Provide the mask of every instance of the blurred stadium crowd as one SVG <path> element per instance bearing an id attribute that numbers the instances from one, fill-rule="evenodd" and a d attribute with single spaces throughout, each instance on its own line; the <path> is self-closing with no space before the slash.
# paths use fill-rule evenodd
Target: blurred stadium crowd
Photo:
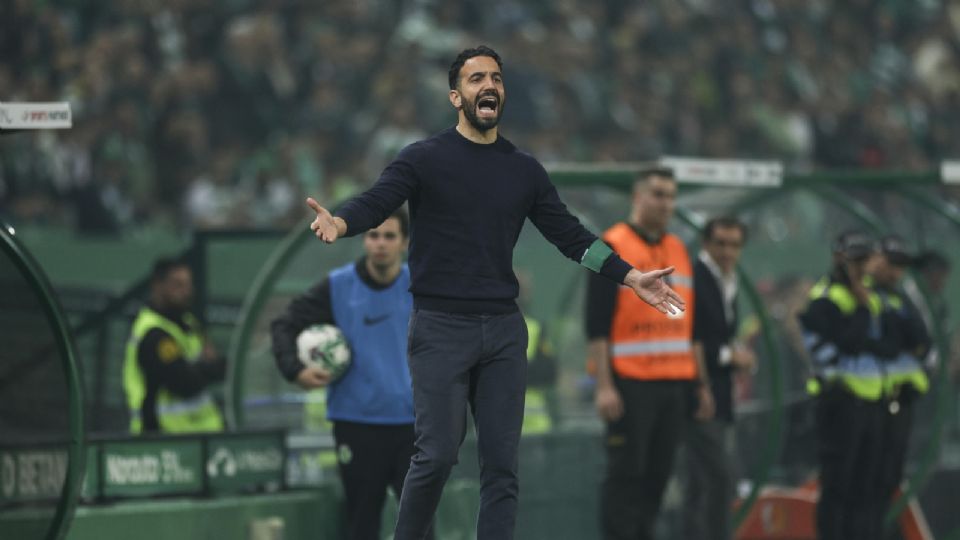
<path id="1" fill-rule="evenodd" d="M 0 144 L 0 212 L 22 223 L 66 224 L 88 232 L 108 233 L 132 224 L 154 223 L 203 228 L 285 226 L 302 216 L 301 196 L 305 193 L 339 197 L 373 181 L 384 164 L 404 145 L 451 124 L 454 117 L 446 102 L 446 68 L 462 47 L 487 42 L 503 54 L 508 92 L 504 134 L 545 161 L 644 160 L 666 153 L 726 157 L 782 158 L 796 171 L 815 167 L 925 169 L 960 151 L 960 6 L 936 0 L 764 0 L 552 1 L 306 0 L 122 0 L 10 0 L 0 12 L 0 99 L 8 101 L 68 100 L 74 109 L 74 130 L 5 138 Z"/>

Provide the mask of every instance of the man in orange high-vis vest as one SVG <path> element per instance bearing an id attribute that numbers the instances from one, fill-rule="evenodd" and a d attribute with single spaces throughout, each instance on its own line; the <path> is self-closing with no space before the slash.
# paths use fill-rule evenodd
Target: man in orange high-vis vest
<path id="1" fill-rule="evenodd" d="M 675 267 L 668 283 L 687 303 L 687 312 L 667 317 L 630 297 L 630 290 L 591 277 L 588 286 L 586 317 L 589 361 L 596 366 L 597 380 L 595 403 L 599 414 L 607 423 L 605 443 L 608 461 L 601 493 L 602 536 L 605 540 L 652 539 L 656 518 L 688 415 L 692 382 L 697 381 L 697 417 L 706 419 L 713 416 L 713 401 L 704 369 L 698 369 L 700 354 L 692 346 L 693 315 L 692 266 L 686 249 L 679 237 L 665 232 L 674 212 L 677 185 L 671 170 L 658 168 L 641 172 L 634 187 L 632 210 L 629 222 L 618 223 L 605 232 L 603 239 L 625 260 L 637 267 Z"/>

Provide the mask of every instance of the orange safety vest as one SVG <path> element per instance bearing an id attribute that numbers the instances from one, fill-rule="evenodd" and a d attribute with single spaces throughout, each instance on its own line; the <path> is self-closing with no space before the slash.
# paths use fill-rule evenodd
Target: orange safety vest
<path id="1" fill-rule="evenodd" d="M 677 236 L 668 233 L 655 245 L 648 244 L 627 223 L 619 223 L 606 231 L 603 237 L 624 260 L 636 268 L 645 271 L 674 266 L 674 272 L 666 278 L 668 283 L 686 302 L 686 311 L 672 316 L 663 314 L 637 297 L 633 290 L 625 286 L 619 288 L 610 332 L 610 345 L 613 370 L 621 377 L 644 380 L 681 380 L 697 378 L 697 367 L 691 348 L 694 306 L 692 268 L 685 246 Z"/>

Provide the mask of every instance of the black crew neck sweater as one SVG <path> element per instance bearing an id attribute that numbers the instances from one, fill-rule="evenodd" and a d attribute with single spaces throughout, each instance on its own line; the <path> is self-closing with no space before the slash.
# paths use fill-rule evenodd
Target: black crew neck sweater
<path id="1" fill-rule="evenodd" d="M 335 214 L 347 223 L 347 236 L 357 235 L 378 226 L 405 201 L 409 201 L 411 224 L 409 265 L 411 270 L 411 290 L 417 308 L 460 313 L 507 313 L 517 310 L 515 301 L 520 289 L 513 271 L 513 251 L 525 220 L 529 218 L 536 228 L 567 257 L 588 266 L 588 249 L 602 254 L 610 251 L 595 235 L 582 226 L 561 201 L 545 170 L 537 160 L 502 137 L 490 144 L 478 144 L 464 137 L 454 128 L 449 128 L 433 136 L 404 148 L 370 189 L 345 203 Z M 620 284 L 631 267 L 613 252 L 593 264 L 593 269 Z"/>

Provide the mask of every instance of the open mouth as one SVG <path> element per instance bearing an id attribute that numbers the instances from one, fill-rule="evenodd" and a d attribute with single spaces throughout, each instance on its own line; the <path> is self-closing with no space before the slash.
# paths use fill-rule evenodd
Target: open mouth
<path id="1" fill-rule="evenodd" d="M 477 102 L 477 110 L 479 115 L 484 116 L 496 116 L 499 104 L 499 100 L 497 96 L 491 95 L 485 95 L 487 96 L 480 97 Z"/>

